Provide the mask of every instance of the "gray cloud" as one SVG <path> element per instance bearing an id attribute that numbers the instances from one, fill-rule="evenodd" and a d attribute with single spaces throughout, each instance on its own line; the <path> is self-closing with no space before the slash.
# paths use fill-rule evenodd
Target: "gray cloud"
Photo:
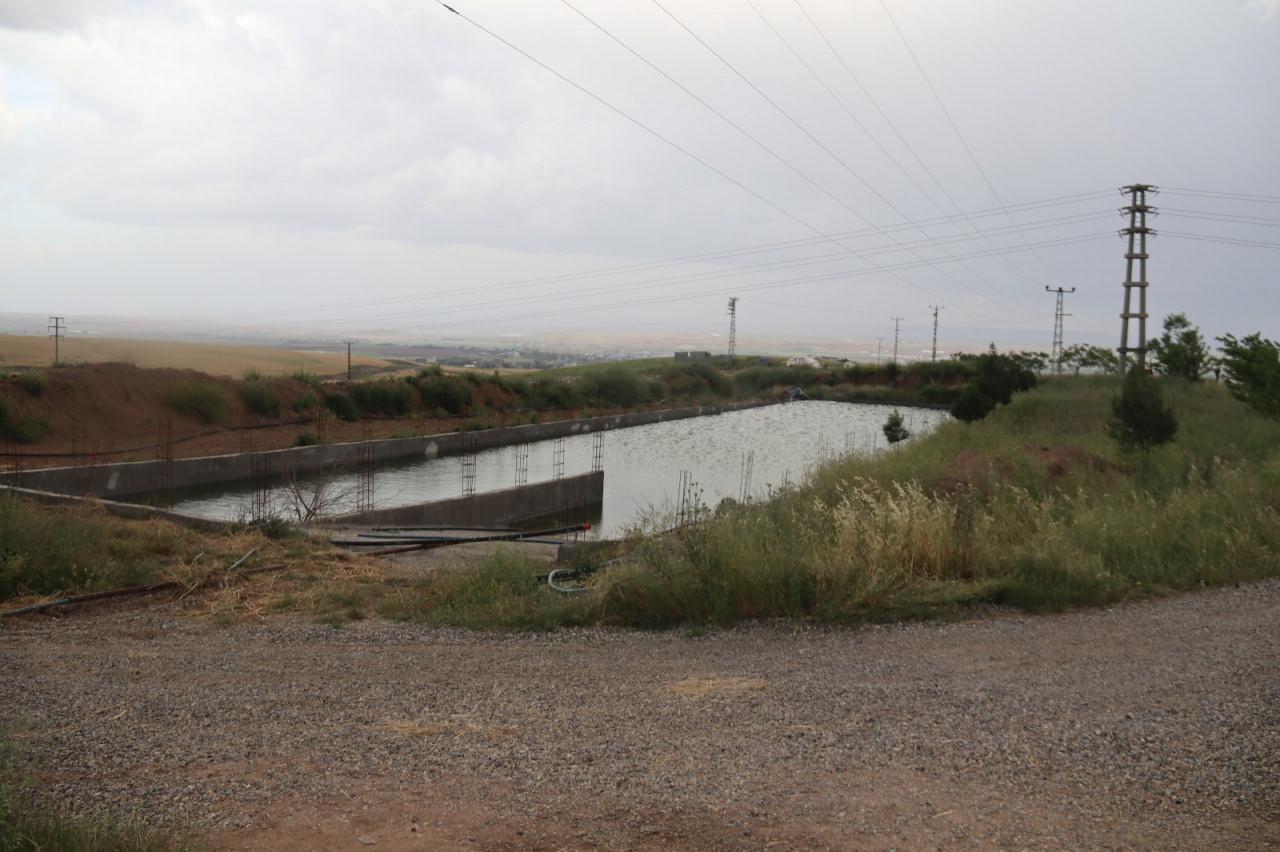
<path id="1" fill-rule="evenodd" d="M 161 302 L 236 313 L 270 287 L 285 304 L 302 296 L 320 257 L 375 296 L 472 286 L 540 270 L 580 269 L 808 236 L 811 232 L 664 145 L 431 3 L 317 1 L 309 3 L 9 3 L 0 18 L 0 158 L 11 165 L 0 187 L 10 229 L 0 233 L 0 275 L 21 285 L 0 308 L 39 310 L 52 293 L 77 302 L 84 269 L 98 268 L 119 311 L 142 310 Z M 1280 128 L 1268 83 L 1280 70 L 1274 2 L 1201 3 L 956 4 L 933 1 L 892 4 L 943 97 L 1006 203 L 1106 188 L 1134 180 L 1280 194 L 1272 158 Z M 804 137 L 648 4 L 584 3 L 580 5 L 877 225 L 940 213 L 910 182 L 924 185 L 945 211 L 952 209 L 787 1 L 758 3 L 911 173 L 904 176 L 848 119 L 739 0 L 700 4 L 679 12 L 840 156 L 839 163 Z M 1122 271 L 1118 243 L 1092 243 L 958 265 L 900 273 L 927 295 L 887 275 L 781 290 L 789 301 L 867 313 L 847 322 L 829 312 L 769 309 L 769 320 L 801 331 L 869 330 L 885 316 L 937 299 L 956 307 L 947 317 L 981 335 L 991 328 L 1032 328 L 1052 306 L 1040 299 L 1044 283 L 1079 285 L 1075 322 L 1082 333 L 1110 335 Z M 466 11 L 800 218 L 827 232 L 864 224 L 607 41 L 556 2 L 465 5 Z M 875 4 L 809 0 L 808 7 L 958 205 L 973 210 L 995 205 Z M 1156 248 L 1157 311 L 1188 310 L 1215 331 L 1233 327 L 1243 305 L 1271 300 L 1275 252 L 1166 240 Z M 604 311 L 581 320 L 616 324 L 682 314 L 687 304 Z M 1028 233 L 1028 241 L 1113 228 L 1111 221 Z M 1205 295 L 1206 280 L 1230 281 L 1227 297 Z M 199 285 L 225 297 L 194 300 L 181 289 Z M 1182 229 L 1228 234 L 1236 229 L 1201 222 Z M 675 295 L 701 284 L 669 284 L 652 291 Z M 1120 205 L 1119 196 L 1095 202 L 1100 213 Z M 893 204 L 878 199 L 845 164 Z M 341 280 L 325 284 L 342 301 Z M 156 269 L 147 253 L 171 258 Z"/>

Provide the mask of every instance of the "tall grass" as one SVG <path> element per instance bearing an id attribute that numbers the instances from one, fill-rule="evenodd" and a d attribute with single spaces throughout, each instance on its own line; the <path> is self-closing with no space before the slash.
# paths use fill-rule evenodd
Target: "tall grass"
<path id="1" fill-rule="evenodd" d="M 153 581 L 167 561 L 188 558 L 203 541 L 174 526 L 161 523 L 128 523 L 82 511 L 49 508 L 30 504 L 13 497 L 0 497 L 0 600 L 18 596 L 95 591 Z"/>
<path id="2" fill-rule="evenodd" d="M 533 567 L 506 557 L 475 574 L 460 574 L 421 592 L 402 617 L 486 627 L 535 627 L 588 622 L 654 627 L 781 617 L 834 621 L 956 611 L 976 605 L 1002 604 L 1035 610 L 1101 604 L 1173 590 L 1280 575 L 1280 422 L 1263 418 L 1214 385 L 1164 382 L 1182 425 L 1177 440 L 1148 454 L 1124 456 L 1105 435 L 1104 426 L 1119 380 L 1104 376 L 1052 380 L 971 426 L 949 421 L 931 435 L 873 458 L 850 457 L 821 468 L 805 486 L 784 490 L 765 503 L 725 506 L 706 521 L 667 536 L 636 536 L 626 563 L 598 573 L 587 596 L 551 597 L 532 586 Z"/>

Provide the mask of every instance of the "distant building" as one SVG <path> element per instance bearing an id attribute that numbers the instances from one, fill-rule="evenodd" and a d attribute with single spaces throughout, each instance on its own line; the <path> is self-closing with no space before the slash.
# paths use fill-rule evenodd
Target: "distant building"
<path id="1" fill-rule="evenodd" d="M 807 356 L 798 356 L 787 359 L 786 363 L 787 367 L 806 366 L 820 369 L 821 365 L 817 359 Z"/>
<path id="2" fill-rule="evenodd" d="M 675 354 L 675 360 L 709 360 L 711 357 L 711 353 L 707 351 L 677 351 Z"/>

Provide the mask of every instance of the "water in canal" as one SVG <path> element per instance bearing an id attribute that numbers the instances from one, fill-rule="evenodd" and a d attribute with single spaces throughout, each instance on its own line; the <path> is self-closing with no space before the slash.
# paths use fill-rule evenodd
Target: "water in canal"
<path id="1" fill-rule="evenodd" d="M 871 452 L 886 445 L 880 429 L 893 406 L 804 401 L 607 431 L 603 439 L 604 499 L 596 527 L 605 536 L 618 535 L 649 513 L 673 510 L 678 501 L 682 474 L 688 472 L 704 502 L 713 507 L 724 497 L 740 498 L 745 484 L 754 498 L 787 482 L 798 483 L 814 465 L 839 454 Z M 463 457 L 451 456 L 433 459 L 404 459 L 377 465 L 374 481 L 374 507 L 383 508 L 461 496 L 463 485 Z M 246 518 L 253 495 L 247 482 L 176 494 L 170 507 L 188 514 L 227 520 Z M 475 473 L 477 493 L 514 486 L 518 448 L 510 446 L 477 453 Z M 590 471 L 593 459 L 593 435 L 583 434 L 563 439 L 565 476 Z M 554 478 L 554 440 L 528 444 L 528 483 Z M 923 409 L 901 409 L 914 438 L 928 432 L 948 416 L 945 412 Z M 343 471 L 332 481 L 331 492 L 346 495 L 334 503 L 333 514 L 354 510 L 356 473 Z M 271 497 L 281 506 L 288 499 L 282 487 Z M 743 470 L 750 456 L 751 464 L 749 485 Z"/>

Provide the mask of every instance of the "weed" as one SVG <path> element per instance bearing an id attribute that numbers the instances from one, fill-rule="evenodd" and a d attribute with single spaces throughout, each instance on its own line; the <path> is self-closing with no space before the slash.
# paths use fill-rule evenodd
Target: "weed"
<path id="1" fill-rule="evenodd" d="M 317 445 L 319 441 L 318 435 L 313 431 L 309 430 L 305 430 L 299 432 L 295 441 L 295 445 L 300 447 Z"/>

